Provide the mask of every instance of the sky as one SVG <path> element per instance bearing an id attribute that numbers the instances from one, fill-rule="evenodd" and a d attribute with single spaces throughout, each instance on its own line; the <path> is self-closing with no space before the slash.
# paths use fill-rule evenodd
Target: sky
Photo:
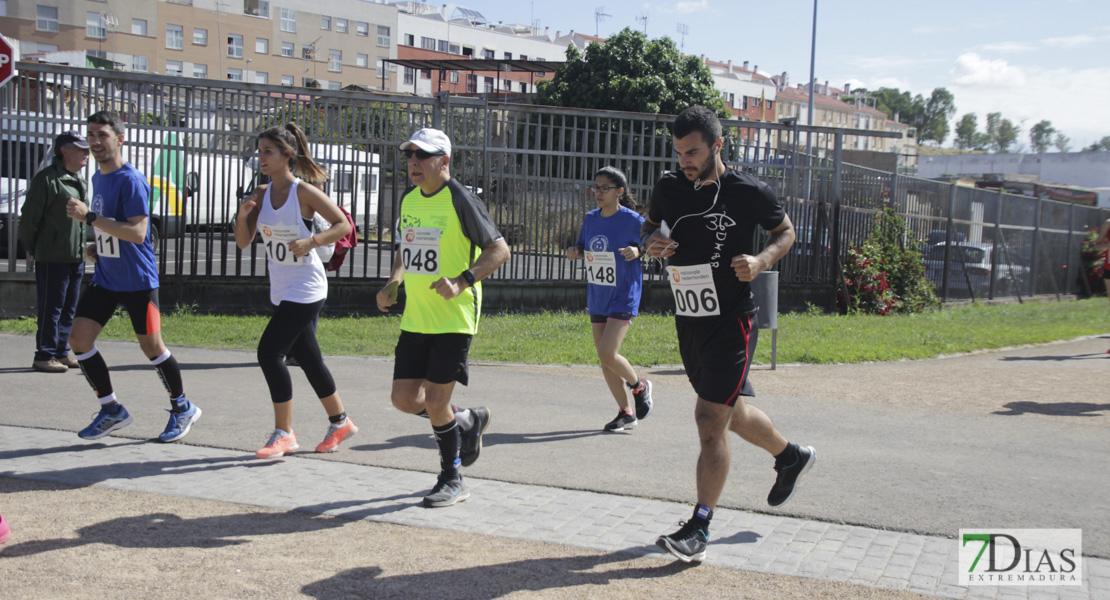
<path id="1" fill-rule="evenodd" d="M 943 87 L 953 93 L 957 110 L 944 146 L 952 146 L 956 121 L 966 113 L 976 113 L 982 131 L 987 113 L 997 112 L 1023 129 L 1019 141 L 1028 149 L 1030 127 L 1044 119 L 1070 138 L 1073 152 L 1110 134 L 1110 0 L 936 0 L 910 3 L 902 0 L 817 0 L 815 78 L 841 88 L 845 83 L 870 89 L 893 87 L 928 97 L 934 88 Z M 767 76 L 787 72 L 792 86 L 807 81 L 810 68 L 814 0 L 747 1 L 743 0 L 459 0 L 458 5 L 480 11 L 489 21 L 526 24 L 539 20 L 539 26 L 557 30 L 611 36 L 628 26 L 644 32 L 651 38 L 670 36 L 686 53 L 739 64 L 746 60 Z M 595 12 L 600 6 L 608 16 L 596 23 Z M 677 32 L 680 24 L 687 26 L 685 36 Z"/>

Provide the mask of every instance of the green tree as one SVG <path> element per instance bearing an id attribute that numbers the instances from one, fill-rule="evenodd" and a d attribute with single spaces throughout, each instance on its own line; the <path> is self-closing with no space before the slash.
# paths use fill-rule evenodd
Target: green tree
<path id="1" fill-rule="evenodd" d="M 535 103 L 548 105 L 652 113 L 675 114 L 693 104 L 705 105 L 724 118 L 733 118 L 719 92 L 714 86 L 711 71 L 696 57 L 683 56 L 671 39 L 665 37 L 650 41 L 642 32 L 626 28 L 603 43 L 591 43 L 582 54 L 573 44 L 567 48 L 565 63 L 556 69 L 552 80 L 540 82 Z"/>
<path id="2" fill-rule="evenodd" d="M 1110 136 L 1104 136 L 1098 141 L 1087 147 L 1082 150 L 1085 152 L 1110 151 Z"/>
<path id="3" fill-rule="evenodd" d="M 1014 144 L 1020 135 L 1021 131 L 1020 126 L 1016 126 L 1008 119 L 1002 119 L 998 129 L 998 135 L 995 141 L 999 152 L 1004 153 L 1009 152 L 1009 148 Z"/>
<path id="4" fill-rule="evenodd" d="M 975 148 L 979 135 L 981 135 L 977 132 L 978 124 L 977 114 L 969 113 L 962 116 L 956 127 L 956 136 L 954 142 L 955 147 L 959 149 L 966 150 Z"/>
<path id="5" fill-rule="evenodd" d="M 1030 128 L 1030 142 L 1032 147 L 1036 153 L 1044 153 L 1052 144 L 1052 140 L 1056 130 L 1048 120 L 1042 120 Z"/>
<path id="6" fill-rule="evenodd" d="M 919 143 L 923 141 L 933 141 L 938 145 L 943 144 L 950 131 L 949 121 L 955 113 L 954 96 L 944 87 L 934 89 L 928 100 L 924 102 L 922 117 L 922 122 L 918 129 L 918 137 Z"/>
<path id="7" fill-rule="evenodd" d="M 1070 138 L 1062 133 L 1057 132 L 1053 143 L 1057 150 L 1062 153 L 1070 151 Z"/>

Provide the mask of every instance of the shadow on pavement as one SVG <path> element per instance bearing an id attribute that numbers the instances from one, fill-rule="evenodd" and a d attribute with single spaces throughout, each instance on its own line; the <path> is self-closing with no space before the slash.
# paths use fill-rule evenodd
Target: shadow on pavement
<path id="1" fill-rule="evenodd" d="M 592 430 L 577 430 L 515 434 L 499 433 L 488 433 L 483 436 L 483 447 L 519 444 L 553 442 L 603 435 L 604 431 Z M 437 447 L 429 427 L 428 433 L 414 434 L 395 437 L 378 444 L 364 444 L 350 447 L 350 450 L 365 451 L 372 451 L 385 450 L 403 447 L 425 448 L 435 450 Z"/>
<path id="2" fill-rule="evenodd" d="M 1090 354 L 1084 354 L 1065 356 L 1038 356 L 1022 357 L 1018 356 L 1002 357 L 1002 362 L 1039 361 L 1045 361 L 1060 362 L 1078 360 L 1082 360 L 1103 359 L 1108 358 L 1109 355 L 1105 353 L 1092 353 Z"/>
<path id="3" fill-rule="evenodd" d="M 239 456 L 215 458 L 133 462 L 124 462 L 101 465 L 84 466 L 67 469 L 24 473 L 0 472 L 0 476 L 20 478 L 59 483 L 77 487 L 93 485 L 108 480 L 127 480 L 160 475 L 166 475 L 196 472 L 209 472 L 214 469 L 235 468 L 250 468 L 265 467 L 281 461 L 258 461 L 250 454 L 244 454 Z"/>
<path id="4" fill-rule="evenodd" d="M 251 368 L 258 369 L 260 365 L 256 362 L 224 363 L 184 363 L 178 363 L 182 371 L 207 370 L 229 369 L 242 368 Z M 109 364 L 109 371 L 116 371 L 153 370 L 153 367 L 149 363 L 145 364 L 127 364 L 113 365 Z"/>
<path id="5" fill-rule="evenodd" d="M 83 443 L 66 446 L 60 446 L 49 448 L 31 448 L 16 450 L 0 451 L 0 460 L 20 458 L 60 453 L 102 449 L 109 446 L 102 442 L 92 442 L 90 443 Z M 144 439 L 135 441 L 119 443 L 113 443 L 111 447 L 119 447 L 148 444 Z"/>
<path id="6" fill-rule="evenodd" d="M 1043 403 L 1028 401 L 1021 401 L 1004 404 L 1005 411 L 995 411 L 991 414 L 1007 416 L 1013 416 L 1025 414 L 1038 414 L 1058 416 L 1068 416 L 1091 417 L 1100 416 L 1095 413 L 1106 411 L 1110 411 L 1110 404 L 1102 404 L 1079 402 Z"/>
<path id="7" fill-rule="evenodd" d="M 399 511 L 418 505 L 426 491 L 401 494 L 388 497 L 363 500 L 345 501 L 302 506 L 292 509 L 293 511 L 314 514 L 322 514 L 327 513 L 350 520 L 362 520 L 373 516 L 377 516 Z M 394 504 L 382 506 L 366 506 L 366 505 L 380 502 L 410 500 L 414 501 L 407 503 L 398 502 Z M 364 507 L 356 510 L 347 510 L 355 507 Z"/>
<path id="8" fill-rule="evenodd" d="M 602 586 L 618 580 L 668 577 L 697 566 L 677 561 L 630 568 L 612 567 L 602 571 L 595 569 L 633 560 L 648 552 L 648 548 L 632 548 L 627 550 L 594 556 L 533 559 L 416 574 L 405 574 L 382 577 L 383 571 L 380 567 L 372 566 L 346 570 L 332 577 L 306 585 L 300 591 L 306 595 L 320 599 L 387 597 L 431 597 L 492 599 L 524 592 L 531 592 L 587 585 Z"/>

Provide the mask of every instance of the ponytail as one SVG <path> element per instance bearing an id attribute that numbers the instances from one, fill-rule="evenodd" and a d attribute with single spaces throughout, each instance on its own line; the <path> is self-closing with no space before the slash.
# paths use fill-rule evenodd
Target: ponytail
<path id="1" fill-rule="evenodd" d="M 313 161 L 311 157 L 306 136 L 299 126 L 295 122 L 290 122 L 281 127 L 272 127 L 259 134 L 259 139 L 264 138 L 270 140 L 284 153 L 289 155 L 289 168 L 297 176 L 310 183 L 318 184 L 328 179 L 328 175 L 325 169 Z"/>
<path id="2" fill-rule="evenodd" d="M 639 207 L 634 194 L 629 187 L 627 178 L 623 172 L 615 167 L 611 166 L 607 166 L 598 170 L 594 176 L 595 180 L 598 176 L 603 176 L 607 178 L 623 190 L 620 195 L 618 200 L 620 205 L 634 211 L 638 211 Z"/>

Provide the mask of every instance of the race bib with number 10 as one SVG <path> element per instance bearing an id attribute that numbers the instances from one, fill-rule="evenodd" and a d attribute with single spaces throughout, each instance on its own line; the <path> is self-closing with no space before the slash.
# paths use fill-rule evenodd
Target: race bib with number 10
<path id="1" fill-rule="evenodd" d="M 667 270 L 672 291 L 676 304 L 676 314 L 691 317 L 715 316 L 720 314 L 720 308 L 711 268 L 708 264 L 683 266 L 668 266 Z"/>
<path id="2" fill-rule="evenodd" d="M 260 229 L 265 249 L 270 260 L 283 265 L 299 265 L 306 264 L 301 258 L 297 258 L 289 247 L 289 243 L 297 239 L 301 233 L 299 226 L 273 225 L 262 225 Z"/>

